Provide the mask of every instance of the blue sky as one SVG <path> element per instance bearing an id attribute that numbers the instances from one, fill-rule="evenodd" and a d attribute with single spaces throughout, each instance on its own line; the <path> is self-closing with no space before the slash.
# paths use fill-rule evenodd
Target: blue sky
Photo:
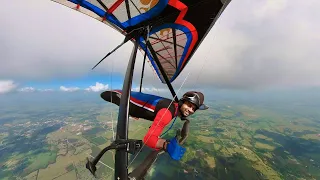
<path id="1" fill-rule="evenodd" d="M 183 88 L 190 89 L 210 89 L 252 91 L 281 88 L 308 88 L 320 86 L 320 53 L 319 49 L 320 39 L 319 7 L 320 1 L 316 0 L 303 1 L 299 0 L 276 0 L 258 1 L 246 0 L 234 1 L 230 3 L 181 74 L 172 85 L 177 89 L 183 84 Z M 132 43 L 127 43 L 108 58 L 92 72 L 91 67 L 95 64 L 107 53 L 123 41 L 123 36 L 111 28 L 98 21 L 51 1 L 32 0 L 19 2 L 13 1 L 4 1 L 0 7 L 0 93 L 5 94 L 18 91 L 25 88 L 60 90 L 75 87 L 84 90 L 88 88 L 92 90 L 106 89 L 110 88 L 110 73 L 114 74 L 112 88 L 120 88 L 131 52 Z M 148 62 L 145 70 L 144 86 L 146 91 L 150 91 L 154 88 L 168 91 L 167 87 L 156 77 Z M 133 87 L 137 87 L 140 80 L 140 76 L 143 54 L 138 52 Z"/>
<path id="2" fill-rule="evenodd" d="M 112 85 L 112 88 L 122 88 L 122 84 L 123 78 L 121 75 L 117 74 L 113 74 L 111 78 L 111 76 L 108 74 L 95 75 L 95 74 L 91 75 L 89 74 L 90 75 L 73 78 L 60 78 L 47 80 L 37 81 L 29 81 L 21 83 L 21 86 L 28 87 L 34 87 L 40 89 L 50 89 L 59 90 L 60 86 L 71 87 L 79 87 L 80 89 L 84 89 L 94 85 L 98 82 L 103 84 L 107 84 L 111 87 Z"/>

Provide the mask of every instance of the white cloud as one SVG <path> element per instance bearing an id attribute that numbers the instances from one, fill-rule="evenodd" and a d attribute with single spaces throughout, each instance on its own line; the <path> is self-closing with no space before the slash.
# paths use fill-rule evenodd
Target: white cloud
<path id="1" fill-rule="evenodd" d="M 97 82 L 96 83 L 94 86 L 90 86 L 84 90 L 88 91 L 97 92 L 107 90 L 108 88 L 108 84 L 105 84 L 105 85 L 101 83 Z"/>
<path id="2" fill-rule="evenodd" d="M 19 89 L 16 91 L 21 92 L 51 92 L 55 90 L 51 89 L 39 89 L 32 87 L 24 87 Z"/>
<path id="3" fill-rule="evenodd" d="M 275 16 L 287 7 L 288 0 L 265 0 L 267 1 L 263 1 L 256 3 L 259 4 L 253 11 L 255 17 L 258 18 L 267 18 L 271 16 Z"/>
<path id="4" fill-rule="evenodd" d="M 19 2 L 8 2 L 4 5 L 0 7 L 0 22 L 1 26 L 0 37 L 0 63 L 3 63 L 0 67 L 0 77 L 24 78 L 33 80 L 44 79 L 54 77 L 76 77 L 88 72 L 105 55 L 123 41 L 124 37 L 123 35 L 106 25 L 83 14 L 51 1 L 32 0 L 27 3 L 23 1 Z M 104 62 L 96 68 L 94 72 L 109 70 L 107 63 L 110 58 L 116 59 L 121 59 L 114 66 L 113 70 L 119 72 L 119 68 L 124 70 L 126 62 L 121 61 L 127 59 L 130 55 L 132 43 L 129 42 L 111 55 L 109 59 Z M 20 16 L 12 11 L 20 12 L 18 14 L 25 14 L 28 21 L 19 21 Z"/>
<path id="5" fill-rule="evenodd" d="M 60 90 L 66 92 L 72 92 L 80 90 L 80 88 L 78 87 L 70 87 L 60 86 Z"/>
<path id="6" fill-rule="evenodd" d="M 37 90 L 35 88 L 31 87 L 25 87 L 18 89 L 18 91 L 23 92 L 34 92 Z"/>
<path id="7" fill-rule="evenodd" d="M 204 87 L 204 86 L 235 89 L 261 89 L 282 87 L 313 86 L 320 86 L 320 52 L 317 44 L 320 44 L 320 24 L 318 20 L 320 13 L 318 9 L 320 1 L 303 1 L 293 0 L 288 3 L 285 1 L 268 1 L 267 6 L 264 7 L 266 1 L 258 1 L 245 0 L 241 1 L 232 1 L 226 10 L 201 45 L 189 63 L 186 67 L 176 83 L 180 83 L 189 71 L 191 75 L 188 79 L 184 87 Z M 257 15 L 257 10 L 267 8 L 261 15 Z"/>
<path id="8" fill-rule="evenodd" d="M 51 92 L 55 90 L 52 89 L 37 89 L 41 92 Z"/>
<path id="9" fill-rule="evenodd" d="M 7 93 L 14 90 L 18 85 L 13 82 L 15 81 L 9 80 L 0 80 L 0 94 L 5 93 Z"/>
<path id="10" fill-rule="evenodd" d="M 179 88 L 187 73 L 191 73 L 184 87 L 200 88 L 204 86 L 228 88 L 232 89 L 239 88 L 263 88 L 277 86 L 291 86 L 295 85 L 320 86 L 320 52 L 318 47 L 320 43 L 319 0 L 310 0 L 306 1 L 296 0 L 279 0 L 257 1 L 247 0 L 237 1 L 233 0 L 228 6 L 198 49 L 186 67 L 174 83 L 175 89 Z M 79 77 L 89 72 L 91 67 L 112 49 L 122 42 L 124 37 L 110 27 L 87 16 L 56 3 L 50 1 L 33 0 L 20 2 L 12 1 L 5 1 L 0 8 L 0 22 L 1 26 L 0 37 L 0 77 L 7 78 L 16 78 L 29 80 L 64 77 Z M 96 68 L 93 72 L 111 72 L 124 74 L 131 53 L 132 43 L 129 42 L 120 48 Z M 167 89 L 166 85 L 161 84 L 154 75 L 150 67 L 146 65 L 143 86 L 151 86 Z M 138 53 L 135 69 L 135 82 L 139 83 L 143 53 Z M 19 21 L 20 14 L 24 14 L 24 18 L 29 21 Z M 52 33 L 48 36 L 48 32 Z"/>

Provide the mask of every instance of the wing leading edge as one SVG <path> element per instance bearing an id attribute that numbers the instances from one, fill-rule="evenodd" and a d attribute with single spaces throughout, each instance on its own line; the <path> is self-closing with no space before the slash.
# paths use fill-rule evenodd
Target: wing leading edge
<path id="1" fill-rule="evenodd" d="M 138 39 L 140 48 L 147 52 L 147 56 L 161 81 L 165 83 L 163 76 L 154 60 L 156 58 L 158 58 L 163 69 L 170 82 L 174 81 L 182 71 L 191 58 L 194 53 L 214 24 L 231 0 L 52 0 L 89 16 L 104 23 L 109 26 L 115 29 L 122 34 L 125 35 L 133 29 L 148 25 L 151 27 L 148 39 L 152 46 L 147 48 L 144 36 Z M 157 57 L 151 56 L 155 53 Z"/>

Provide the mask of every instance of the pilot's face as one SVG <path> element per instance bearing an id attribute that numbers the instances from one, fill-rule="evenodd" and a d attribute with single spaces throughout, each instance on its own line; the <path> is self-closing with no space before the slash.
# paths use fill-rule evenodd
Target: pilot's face
<path id="1" fill-rule="evenodd" d="M 180 109 L 182 114 L 187 117 L 188 116 L 192 115 L 195 111 L 196 107 L 195 105 L 191 103 L 186 101 L 186 102 L 183 103 Z"/>

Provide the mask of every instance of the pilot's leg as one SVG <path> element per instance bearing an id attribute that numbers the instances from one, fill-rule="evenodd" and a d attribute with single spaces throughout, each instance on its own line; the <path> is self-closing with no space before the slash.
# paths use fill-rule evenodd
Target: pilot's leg
<path id="1" fill-rule="evenodd" d="M 119 106 L 120 102 L 121 93 L 114 91 L 106 91 L 102 93 L 101 94 L 100 96 L 106 101 L 111 102 Z M 141 108 L 134 104 L 130 101 L 129 104 L 129 115 L 133 117 L 134 119 L 138 120 L 139 118 L 139 112 L 141 115 Z"/>
<path id="2" fill-rule="evenodd" d="M 100 97 L 106 101 L 111 102 L 119 106 L 120 102 L 120 100 L 121 94 L 117 92 L 113 91 L 104 91 L 106 92 L 102 92 L 100 96 L 102 96 Z"/>

